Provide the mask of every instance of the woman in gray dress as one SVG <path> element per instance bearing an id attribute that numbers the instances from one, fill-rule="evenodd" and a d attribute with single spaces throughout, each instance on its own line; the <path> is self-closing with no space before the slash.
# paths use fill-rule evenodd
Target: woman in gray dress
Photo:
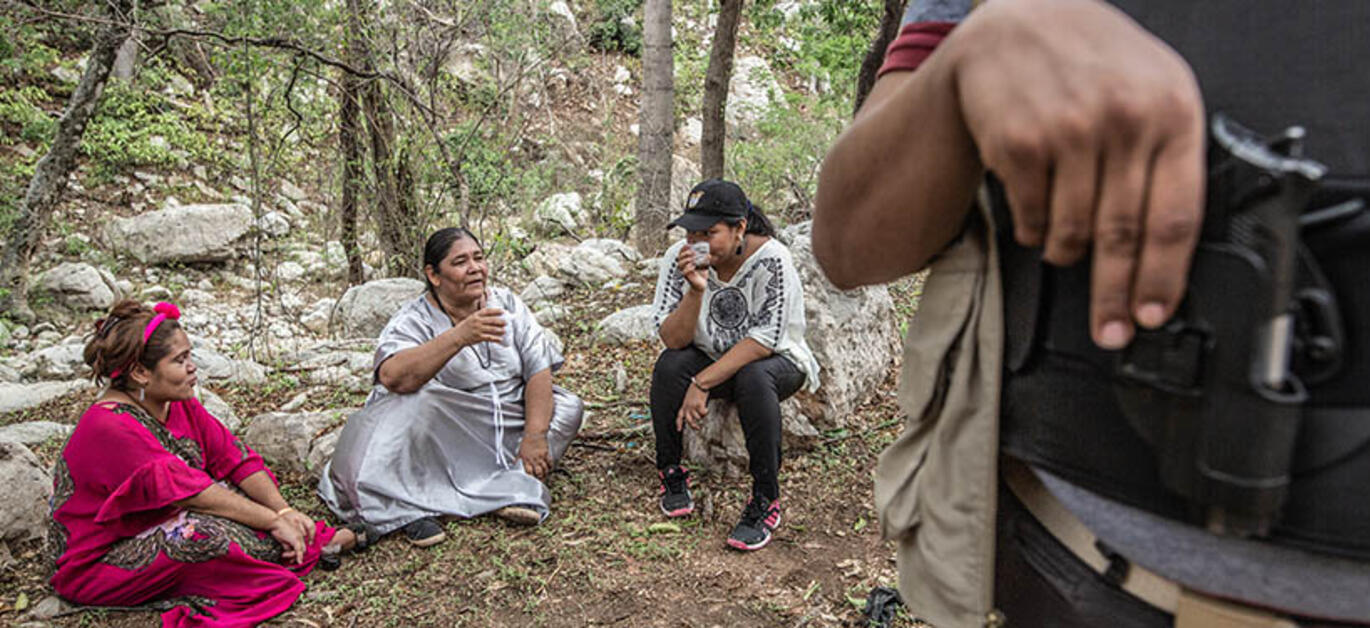
<path id="1" fill-rule="evenodd" d="M 539 523 L 549 512 L 550 495 L 542 481 L 565 452 L 581 425 L 584 404 L 574 395 L 553 385 L 552 373 L 564 363 L 561 354 L 521 300 L 509 290 L 488 285 L 489 268 L 479 241 L 466 229 L 450 228 L 433 233 L 425 246 L 424 267 L 429 290 L 397 311 L 380 335 L 374 363 L 374 388 L 364 408 L 349 418 L 319 487 L 320 496 L 343 520 L 363 522 L 377 537 L 402 528 L 412 544 L 429 547 L 445 538 L 438 516 L 467 518 L 489 513 L 526 525 Z"/>

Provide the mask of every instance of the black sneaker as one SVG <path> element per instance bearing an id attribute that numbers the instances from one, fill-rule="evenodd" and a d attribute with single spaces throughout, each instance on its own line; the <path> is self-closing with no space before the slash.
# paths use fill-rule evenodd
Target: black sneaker
<path id="1" fill-rule="evenodd" d="M 659 491 L 659 503 L 661 511 L 668 517 L 682 517 L 692 513 L 694 507 L 689 487 L 691 482 L 688 470 L 678 465 L 674 465 L 658 473 L 661 483 Z"/>
<path id="2" fill-rule="evenodd" d="M 445 533 L 441 525 L 433 518 L 424 518 L 412 522 L 404 526 L 403 531 L 408 541 L 418 547 L 427 547 L 440 543 L 445 540 Z"/>
<path id="3" fill-rule="evenodd" d="M 781 518 L 779 500 L 769 501 L 760 496 L 753 496 L 744 507 L 740 520 L 727 539 L 727 544 L 733 548 L 746 551 L 757 550 L 768 544 L 772 537 L 772 533 L 779 525 Z"/>

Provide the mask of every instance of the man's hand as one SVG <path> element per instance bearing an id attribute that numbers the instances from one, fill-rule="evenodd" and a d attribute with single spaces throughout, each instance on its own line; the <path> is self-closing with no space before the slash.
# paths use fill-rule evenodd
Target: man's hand
<path id="1" fill-rule="evenodd" d="M 937 52 L 951 55 L 952 81 L 966 126 L 985 166 L 1003 182 L 1012 211 L 1016 239 L 1024 246 L 1044 246 L 1044 260 L 1057 265 L 1070 265 L 1092 251 L 1090 328 L 1095 343 L 1110 350 L 1124 347 L 1134 335 L 1133 320 L 1146 327 L 1158 327 L 1172 315 L 1183 295 L 1186 277 L 1201 224 L 1204 193 L 1204 113 L 1197 83 L 1190 68 L 1178 54 L 1116 9 L 1092 0 L 996 0 L 978 9 L 948 37 Z"/>

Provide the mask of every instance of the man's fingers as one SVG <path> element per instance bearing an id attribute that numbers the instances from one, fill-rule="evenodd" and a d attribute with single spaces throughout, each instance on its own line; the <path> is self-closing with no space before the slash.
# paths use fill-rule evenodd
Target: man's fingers
<path id="1" fill-rule="evenodd" d="M 1054 165 L 1048 223 L 1046 229 L 1043 259 L 1050 263 L 1062 266 L 1072 264 L 1080 259 L 1087 250 L 1093 232 L 1096 196 L 1098 185 L 1099 156 L 1096 151 L 1083 145 L 1063 152 Z"/>
<path id="2" fill-rule="evenodd" d="M 1141 251 L 1132 292 L 1131 305 L 1137 321 L 1145 327 L 1156 327 L 1168 320 L 1183 297 L 1188 271 L 1197 239 L 1201 230 L 1205 192 L 1203 127 L 1201 117 L 1187 135 L 1173 139 L 1162 146 L 1154 161 L 1141 240 Z"/>
<path id="3" fill-rule="evenodd" d="M 1044 241 L 1048 220 L 1048 196 L 1050 191 L 1049 164 L 1043 143 L 1034 138 L 1011 136 L 1005 141 L 1002 149 L 995 156 L 998 163 L 987 164 L 1002 182 L 1013 219 L 1013 233 L 1016 241 L 1025 247 L 1039 247 Z"/>
<path id="4" fill-rule="evenodd" d="M 1133 141 L 1115 144 L 1105 156 L 1094 225 L 1094 233 L 1090 296 L 1090 333 L 1096 344 L 1105 349 L 1120 349 L 1131 340 L 1134 330 L 1129 304 L 1131 291 L 1140 243 L 1144 206 L 1146 202 L 1148 171 L 1151 161 L 1151 144 Z"/>

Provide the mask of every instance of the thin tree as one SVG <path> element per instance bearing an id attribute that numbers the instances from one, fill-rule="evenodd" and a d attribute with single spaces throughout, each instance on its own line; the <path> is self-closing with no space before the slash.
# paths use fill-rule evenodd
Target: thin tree
<path id="1" fill-rule="evenodd" d="M 726 124 L 725 115 L 729 84 L 732 73 L 736 36 L 743 0 L 721 0 L 718 20 L 705 79 L 702 113 L 701 162 L 702 174 L 705 179 L 724 177 Z"/>
<path id="2" fill-rule="evenodd" d="M 858 111 L 875 83 L 878 71 L 883 62 L 886 50 L 898 32 L 907 0 L 884 0 L 884 12 L 882 17 L 880 30 L 867 53 L 860 68 L 853 110 L 853 116 Z"/>
<path id="3" fill-rule="evenodd" d="M 9 291 L 0 296 L 0 306 L 18 320 L 31 320 L 34 314 L 27 303 L 28 277 L 32 257 L 40 244 L 52 213 L 66 189 L 68 177 L 76 164 L 76 153 L 85 129 L 97 106 L 104 86 L 108 79 L 119 48 L 130 36 L 132 0 L 113 0 L 108 2 L 109 18 L 98 31 L 83 74 L 59 121 L 56 134 L 48 151 L 37 163 L 4 249 L 0 285 Z"/>
<path id="4" fill-rule="evenodd" d="M 639 132 L 638 169 L 640 179 L 636 197 L 636 248 L 645 255 L 656 255 L 664 246 L 670 194 L 673 135 L 673 107 L 674 87 L 670 0 L 646 0 L 644 7 L 643 94 L 639 116 Z"/>
<path id="5" fill-rule="evenodd" d="M 361 134 L 359 108 L 360 80 L 354 73 L 343 72 L 339 97 L 340 103 L 339 143 L 343 164 L 340 217 L 341 223 L 341 238 L 348 265 L 348 281 L 351 286 L 364 282 L 363 266 L 358 243 L 358 190 L 364 179 L 362 148 L 358 138 Z M 358 0 L 347 0 L 348 20 L 345 49 L 347 63 L 356 67 L 360 55 L 360 9 Z"/>

